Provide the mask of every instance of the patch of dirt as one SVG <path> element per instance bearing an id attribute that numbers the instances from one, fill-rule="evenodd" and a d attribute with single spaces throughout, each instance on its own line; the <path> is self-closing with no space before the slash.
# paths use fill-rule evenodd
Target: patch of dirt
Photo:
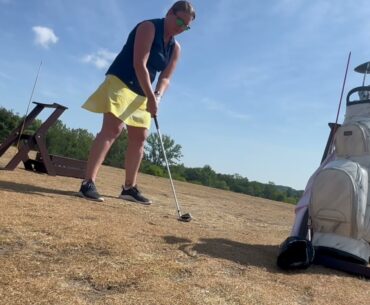
<path id="1" fill-rule="evenodd" d="M 0 305 L 46 304 L 61 305 L 110 304 L 160 305 L 249 304 L 321 304 L 366 305 L 370 297 L 370 285 L 369 281 L 315 265 L 303 272 L 282 272 L 276 266 L 276 257 L 279 245 L 289 234 L 294 218 L 294 206 L 244 195 L 176 181 L 175 186 L 183 212 L 191 212 L 195 219 L 189 223 L 177 222 L 175 205 L 169 180 L 141 174 L 139 178 L 140 188 L 155 202 L 149 208 L 117 199 L 124 176 L 124 170 L 103 166 L 97 181 L 97 187 L 106 199 L 104 203 L 92 203 L 76 196 L 81 180 L 64 177 L 56 177 L 28 172 L 20 166 L 14 171 L 0 170 Z M 15 150 L 0 158 L 0 168 L 6 165 Z"/>

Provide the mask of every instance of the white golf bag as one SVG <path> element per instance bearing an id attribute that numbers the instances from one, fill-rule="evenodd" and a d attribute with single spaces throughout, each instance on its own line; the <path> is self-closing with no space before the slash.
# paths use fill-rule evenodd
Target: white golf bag
<path id="1" fill-rule="evenodd" d="M 324 166 L 318 173 L 313 183 L 309 211 L 312 224 L 313 237 L 312 242 L 314 247 L 329 251 L 333 253 L 364 264 L 368 264 L 370 256 L 370 197 L 367 192 L 370 190 L 368 174 L 370 170 L 370 100 L 349 101 L 353 93 L 359 93 L 359 97 L 365 97 L 370 88 L 364 86 L 353 89 L 348 93 L 345 120 L 335 133 L 334 144 L 335 159 Z"/>
<path id="2" fill-rule="evenodd" d="M 353 265 L 347 269 L 343 263 L 368 265 L 370 257 L 370 188 L 369 184 L 370 172 L 370 86 L 362 86 L 353 89 L 348 93 L 345 120 L 340 127 L 332 126 L 332 132 L 329 138 L 326 152 L 321 165 L 311 177 L 304 193 L 296 209 L 296 218 L 291 235 L 281 245 L 277 263 L 282 269 L 306 268 L 320 256 L 330 257 L 340 263 L 329 266 L 354 273 Z M 360 99 L 354 101 L 350 100 L 354 93 L 358 93 Z M 364 267 L 365 276 L 369 276 L 369 268 Z M 366 63 L 365 76 L 369 68 L 370 64 Z M 354 69 L 364 68 L 365 64 Z"/>

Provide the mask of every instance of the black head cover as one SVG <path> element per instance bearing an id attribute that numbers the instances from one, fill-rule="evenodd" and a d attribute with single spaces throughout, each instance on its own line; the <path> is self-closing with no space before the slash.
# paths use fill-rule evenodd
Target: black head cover
<path id="1" fill-rule="evenodd" d="M 300 269 L 305 269 L 309 267 L 313 262 L 315 253 L 314 248 L 311 242 L 301 237 L 291 236 L 286 239 L 281 245 L 277 260 L 277 265 L 281 268 L 285 270 Z"/>
<path id="2" fill-rule="evenodd" d="M 367 63 L 364 63 L 356 67 L 354 70 L 355 71 L 359 73 L 366 74 L 370 74 L 370 62 L 365 62 Z"/>

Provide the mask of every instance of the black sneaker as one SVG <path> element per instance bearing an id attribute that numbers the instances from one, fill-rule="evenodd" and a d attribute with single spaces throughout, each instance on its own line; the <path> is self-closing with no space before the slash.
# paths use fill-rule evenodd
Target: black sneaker
<path id="1" fill-rule="evenodd" d="M 142 195 L 140 191 L 138 190 L 137 186 L 134 186 L 126 190 L 124 187 L 120 195 L 119 194 L 119 198 L 126 200 L 135 202 L 146 205 L 150 205 L 152 202 L 152 201 Z"/>
<path id="2" fill-rule="evenodd" d="M 95 185 L 93 181 L 92 180 L 88 180 L 82 182 L 78 196 L 85 198 L 89 200 L 101 202 L 105 201 L 104 200 L 104 198 L 98 193 Z"/>

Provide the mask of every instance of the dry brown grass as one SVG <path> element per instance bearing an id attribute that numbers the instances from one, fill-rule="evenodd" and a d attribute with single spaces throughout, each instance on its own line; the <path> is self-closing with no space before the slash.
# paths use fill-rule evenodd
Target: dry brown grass
<path id="1" fill-rule="evenodd" d="M 275 265 L 278 244 L 289 234 L 293 219 L 293 206 L 243 195 L 175 181 L 177 193 L 184 212 L 191 212 L 195 218 L 190 224 L 176 221 L 174 202 L 168 180 L 140 174 L 141 188 L 156 201 L 154 205 L 145 207 L 117 199 L 124 172 L 118 169 L 103 167 L 97 182 L 100 191 L 107 198 L 104 203 L 95 204 L 74 196 L 80 185 L 79 179 L 34 174 L 19 168 L 14 171 L 0 171 L 0 304 L 8 305 L 45 304 L 75 305 L 96 304 L 174 305 L 213 304 L 349 304 L 357 305 L 370 303 L 369 281 L 349 276 L 343 273 L 316 266 L 302 273 L 283 273 Z M 10 154 L 0 159 L 0 166 L 5 166 Z"/>

